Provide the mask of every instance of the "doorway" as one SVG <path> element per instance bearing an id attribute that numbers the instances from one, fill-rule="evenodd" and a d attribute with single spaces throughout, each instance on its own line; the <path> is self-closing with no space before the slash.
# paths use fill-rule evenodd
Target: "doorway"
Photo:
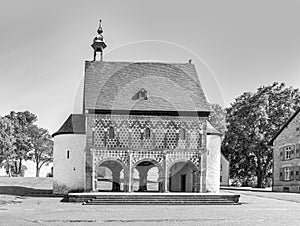
<path id="1" fill-rule="evenodd" d="M 182 192 L 186 192 L 186 174 L 182 175 L 181 176 L 181 190 Z"/>

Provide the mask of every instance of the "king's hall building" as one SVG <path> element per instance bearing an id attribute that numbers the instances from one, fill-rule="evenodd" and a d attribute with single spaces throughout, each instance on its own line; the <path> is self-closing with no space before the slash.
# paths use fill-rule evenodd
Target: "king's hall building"
<path id="1" fill-rule="evenodd" d="M 83 101 L 83 110 L 81 114 L 71 114 L 54 135 L 54 193 L 64 193 L 72 191 L 86 191 L 145 192 L 149 191 L 166 192 L 218 192 L 220 184 L 220 156 L 221 134 L 208 123 L 208 117 L 211 110 L 202 87 L 194 65 L 190 62 L 186 63 L 140 62 L 107 62 L 103 60 L 103 51 L 106 46 L 102 35 L 103 31 L 100 23 L 98 34 L 93 41 L 94 58 L 90 61 L 85 61 Z"/>

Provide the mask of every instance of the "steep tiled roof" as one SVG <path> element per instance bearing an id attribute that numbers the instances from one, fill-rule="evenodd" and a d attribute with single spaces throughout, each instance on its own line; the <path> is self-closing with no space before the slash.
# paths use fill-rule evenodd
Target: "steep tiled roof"
<path id="1" fill-rule="evenodd" d="M 132 63 L 124 62 L 103 62 L 96 61 L 92 62 L 86 62 L 85 73 L 84 100 L 85 109 L 90 110 L 130 110 L 143 111 L 147 110 L 164 111 L 197 112 L 209 112 L 210 108 L 200 84 L 194 65 L 186 63 L 178 64 L 157 63 L 145 62 Z M 135 98 L 137 94 L 142 89 L 147 90 L 147 100 L 144 100 Z"/>
<path id="2" fill-rule="evenodd" d="M 81 114 L 71 114 L 64 123 L 59 130 L 52 135 L 52 137 L 62 134 L 85 134 L 85 116 Z"/>

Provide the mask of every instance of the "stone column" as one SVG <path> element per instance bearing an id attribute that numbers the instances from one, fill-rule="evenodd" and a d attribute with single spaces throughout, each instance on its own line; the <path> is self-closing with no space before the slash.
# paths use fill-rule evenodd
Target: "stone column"
<path id="1" fill-rule="evenodd" d="M 127 174 L 128 179 L 127 181 L 128 187 L 127 192 L 132 192 L 132 152 L 130 151 L 128 151 L 128 171 L 127 169 L 128 175 Z"/>
<path id="2" fill-rule="evenodd" d="M 168 183 L 168 172 L 169 174 L 167 166 L 168 155 L 167 151 L 165 152 L 164 153 L 164 170 L 163 174 L 164 172 L 163 181 L 163 192 L 169 192 Z"/>
<path id="3" fill-rule="evenodd" d="M 193 171 L 192 173 L 193 177 L 193 181 L 192 190 L 193 192 L 197 192 L 197 194 L 200 190 L 200 182 L 199 171 Z"/>
<path id="4" fill-rule="evenodd" d="M 97 177 L 95 171 L 94 155 L 94 151 L 92 155 L 93 160 L 92 167 L 92 191 L 96 191 L 97 179 Z"/>
<path id="5" fill-rule="evenodd" d="M 92 167 L 94 163 L 93 162 L 93 157 L 91 152 L 92 151 L 88 149 L 90 148 L 86 148 L 86 153 L 85 172 L 85 191 L 87 191 L 88 192 L 93 190 L 93 179 L 94 181 L 93 174 L 93 167 Z"/>

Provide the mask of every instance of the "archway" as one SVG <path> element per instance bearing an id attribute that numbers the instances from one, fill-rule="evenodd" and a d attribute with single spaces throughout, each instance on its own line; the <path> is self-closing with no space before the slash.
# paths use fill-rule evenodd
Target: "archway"
<path id="1" fill-rule="evenodd" d="M 200 188 L 199 185 L 200 178 L 199 177 L 199 171 L 195 165 L 190 161 L 186 161 L 182 160 L 183 161 L 178 161 L 171 165 L 169 169 L 169 191 L 172 192 L 198 192 Z"/>
<path id="2" fill-rule="evenodd" d="M 163 173 L 162 167 L 159 163 L 154 160 L 150 159 L 145 159 L 137 162 L 133 167 L 133 191 L 142 192 L 161 192 L 163 187 L 162 180 L 162 171 Z"/>
<path id="3" fill-rule="evenodd" d="M 99 191 L 108 191 L 117 192 L 124 191 L 124 169 L 121 163 L 117 160 L 106 160 L 98 164 L 95 168 L 95 186 L 94 190 Z"/>

